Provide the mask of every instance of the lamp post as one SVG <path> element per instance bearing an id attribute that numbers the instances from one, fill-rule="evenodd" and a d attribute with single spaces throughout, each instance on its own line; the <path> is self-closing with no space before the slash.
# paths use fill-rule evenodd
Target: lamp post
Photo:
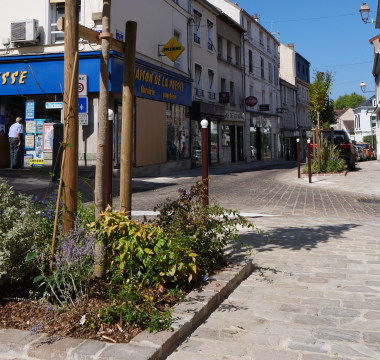
<path id="1" fill-rule="evenodd" d="M 113 129 L 114 111 L 108 108 L 108 125 L 107 142 L 106 153 L 105 176 L 105 204 L 106 206 L 110 205 L 112 208 L 113 186 L 113 172 L 112 168 L 113 156 Z"/>
<path id="2" fill-rule="evenodd" d="M 298 138 L 296 139 L 297 143 L 297 157 L 298 173 L 298 178 L 302 177 L 300 175 L 300 139 Z"/>
<path id="3" fill-rule="evenodd" d="M 310 143 L 310 137 L 307 141 L 308 153 L 308 169 L 309 183 L 313 182 L 311 180 L 311 160 Z"/>
<path id="4" fill-rule="evenodd" d="M 201 131 L 202 145 L 202 182 L 204 186 L 203 199 L 203 205 L 205 206 L 209 205 L 208 174 L 208 166 L 209 168 L 208 159 L 208 121 L 205 119 L 201 121 L 202 133 Z"/>
<path id="5" fill-rule="evenodd" d="M 368 22 L 370 10 L 369 6 L 365 3 L 364 2 L 359 11 L 361 15 L 362 20 L 366 25 Z M 369 22 L 372 23 L 373 23 L 373 19 Z"/>
<path id="6" fill-rule="evenodd" d="M 363 81 L 360 85 L 360 87 L 363 93 L 375 92 L 377 91 L 366 91 L 366 85 Z"/>

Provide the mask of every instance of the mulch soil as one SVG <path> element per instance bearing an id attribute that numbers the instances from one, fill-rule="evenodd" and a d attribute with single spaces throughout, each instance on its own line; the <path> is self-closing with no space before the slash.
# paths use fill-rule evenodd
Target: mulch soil
<path id="1" fill-rule="evenodd" d="M 112 343 L 127 343 L 138 334 L 145 330 L 135 324 L 114 323 L 110 325 L 100 322 L 100 311 L 112 305 L 104 291 L 108 284 L 98 279 L 93 279 L 90 284 L 89 295 L 86 305 L 72 309 L 64 309 L 53 306 L 49 302 L 43 303 L 33 300 L 26 300 L 29 296 L 29 291 L 35 289 L 35 284 L 26 282 L 14 285 L 6 285 L 0 286 L 0 328 L 7 328 L 31 331 L 31 335 L 36 331 L 45 333 L 49 336 L 61 336 L 75 338 L 99 340 Z M 178 294 L 174 296 L 168 295 L 169 289 L 161 288 L 145 288 L 145 293 L 156 301 L 163 299 L 158 307 L 160 311 L 165 311 L 179 302 L 181 298 Z M 181 290 L 184 296 L 202 284 L 201 280 L 191 285 L 189 284 Z M 92 325 L 88 327 L 87 322 L 82 326 L 80 321 L 84 314 L 87 319 L 93 319 Z M 217 270 L 214 274 L 221 271 Z"/>

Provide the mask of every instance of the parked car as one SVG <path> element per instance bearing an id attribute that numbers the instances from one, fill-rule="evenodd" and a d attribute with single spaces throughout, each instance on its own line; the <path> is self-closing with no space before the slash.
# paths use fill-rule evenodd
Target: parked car
<path id="1" fill-rule="evenodd" d="M 256 150 L 255 146 L 251 146 L 251 157 L 256 158 L 257 156 L 257 148 Z"/>
<path id="2" fill-rule="evenodd" d="M 371 158 L 372 160 L 376 160 L 377 158 L 376 150 L 372 147 L 370 147 L 371 154 Z"/>
<path id="3" fill-rule="evenodd" d="M 356 146 L 360 147 L 362 149 L 363 161 L 366 160 L 368 160 L 367 152 L 365 148 L 365 144 L 356 144 Z"/>
<path id="4" fill-rule="evenodd" d="M 344 159 L 346 163 L 348 170 L 353 171 L 355 168 L 355 159 L 354 146 L 351 142 L 349 135 L 343 130 L 334 130 L 333 132 L 334 140 L 333 138 L 334 144 L 339 146 L 340 154 L 340 158 Z M 331 130 L 322 130 L 321 133 L 323 140 L 327 139 L 328 143 L 331 144 Z"/>
<path id="5" fill-rule="evenodd" d="M 360 146 L 365 150 L 367 157 L 368 158 L 366 159 L 371 160 L 372 156 L 371 155 L 371 148 L 369 144 L 367 143 L 358 143 L 356 144 Z"/>
<path id="6" fill-rule="evenodd" d="M 357 161 L 361 162 L 359 161 L 364 161 L 365 157 L 365 152 L 361 146 L 355 145 L 355 147 L 357 150 L 358 156 L 359 154 L 359 160 Z"/>
<path id="7" fill-rule="evenodd" d="M 361 160 L 360 150 L 361 148 L 355 145 L 354 146 L 355 160 L 356 162 L 360 162 Z"/>

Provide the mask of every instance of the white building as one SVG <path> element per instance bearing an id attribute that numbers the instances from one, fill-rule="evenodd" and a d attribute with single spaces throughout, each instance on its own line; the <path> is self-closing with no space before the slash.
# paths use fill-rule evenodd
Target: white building
<path id="1" fill-rule="evenodd" d="M 252 96 L 257 99 L 257 105 L 253 107 L 245 105 L 246 128 L 245 135 L 248 138 L 251 145 L 257 147 L 257 160 L 272 159 L 277 159 L 280 155 L 279 117 L 276 110 L 280 105 L 279 70 L 280 63 L 279 52 L 279 42 L 274 36 L 259 23 L 259 19 L 255 16 L 249 14 L 236 3 L 226 0 L 208 0 L 247 30 L 243 44 L 243 66 L 245 73 L 245 98 Z"/>
<path id="2" fill-rule="evenodd" d="M 357 108 L 353 109 L 354 113 L 354 121 L 355 141 L 359 143 L 363 142 L 365 136 L 371 136 L 376 135 L 376 120 L 375 109 L 377 105 L 376 95 L 373 96 L 360 104 Z M 372 146 L 372 138 L 370 142 Z"/>

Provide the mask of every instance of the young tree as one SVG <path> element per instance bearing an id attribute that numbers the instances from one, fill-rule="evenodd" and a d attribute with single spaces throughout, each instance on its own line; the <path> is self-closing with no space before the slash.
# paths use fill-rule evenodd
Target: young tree
<path id="1" fill-rule="evenodd" d="M 346 94 L 338 97 L 338 98 L 334 103 L 334 109 L 337 110 L 341 110 L 348 107 L 353 109 L 360 105 L 360 104 L 366 100 L 365 97 L 354 92 L 350 95 Z"/>
<path id="2" fill-rule="evenodd" d="M 316 112 L 317 136 L 317 149 L 319 150 L 321 147 L 320 140 L 321 118 L 320 114 L 324 111 L 326 117 L 325 121 L 333 121 L 335 117 L 329 118 L 331 114 L 331 105 L 333 110 L 333 102 L 332 105 L 329 97 L 333 83 L 334 74 L 328 71 L 324 72 L 314 71 L 314 77 L 313 81 L 309 87 L 309 107 L 310 115 Z M 318 151 L 318 164 L 319 170 L 321 165 L 321 151 Z"/>

